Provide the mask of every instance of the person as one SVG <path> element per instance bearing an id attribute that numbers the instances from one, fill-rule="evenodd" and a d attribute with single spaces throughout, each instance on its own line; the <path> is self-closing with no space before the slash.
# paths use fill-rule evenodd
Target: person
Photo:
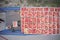
<path id="1" fill-rule="evenodd" d="M 2 19 L 0 19 L 0 23 L 3 22 L 5 21 Z"/>
<path id="2" fill-rule="evenodd" d="M 12 32 L 15 32 L 15 30 L 12 24 L 11 27 Z"/>

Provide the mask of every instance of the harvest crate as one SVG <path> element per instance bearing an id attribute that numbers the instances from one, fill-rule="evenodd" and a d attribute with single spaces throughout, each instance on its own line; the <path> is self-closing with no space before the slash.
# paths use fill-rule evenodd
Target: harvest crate
<path id="1" fill-rule="evenodd" d="M 60 20 L 59 16 L 60 18 L 60 7 L 34 7 L 28 8 L 30 7 L 23 7 L 25 8 L 21 8 L 20 14 L 21 18 L 21 32 L 23 32 L 25 34 L 60 34 L 59 30 L 60 32 L 59 28 L 60 29 L 59 25 L 60 27 L 60 25 L 59 21 L 60 23 L 59 19 Z"/>

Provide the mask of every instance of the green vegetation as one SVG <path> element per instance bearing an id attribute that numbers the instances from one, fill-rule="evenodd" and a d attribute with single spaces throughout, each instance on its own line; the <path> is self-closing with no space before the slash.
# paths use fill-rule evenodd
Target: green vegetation
<path id="1" fill-rule="evenodd" d="M 28 5 L 36 6 L 40 7 L 38 6 L 44 6 L 55 7 L 60 7 L 60 0 L 27 0 Z"/>
<path id="2" fill-rule="evenodd" d="M 2 2 L 6 4 L 8 4 L 8 1 L 6 0 L 0 0 L 0 3 L 2 3 Z"/>
<path id="3" fill-rule="evenodd" d="M 6 0 L 0 0 L 0 7 L 5 6 L 3 5 L 10 3 Z"/>

